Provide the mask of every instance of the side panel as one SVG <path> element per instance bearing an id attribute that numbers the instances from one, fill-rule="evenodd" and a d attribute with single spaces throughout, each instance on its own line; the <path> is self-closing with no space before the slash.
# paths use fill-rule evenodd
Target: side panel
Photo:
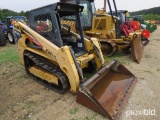
<path id="1" fill-rule="evenodd" d="M 116 38 L 116 35 L 115 24 L 112 20 L 110 15 L 102 15 L 101 17 L 99 16 L 93 17 L 92 22 L 92 28 L 91 32 L 98 33 L 102 34 L 101 35 L 100 38 L 108 38 L 108 39 L 112 38 Z"/>

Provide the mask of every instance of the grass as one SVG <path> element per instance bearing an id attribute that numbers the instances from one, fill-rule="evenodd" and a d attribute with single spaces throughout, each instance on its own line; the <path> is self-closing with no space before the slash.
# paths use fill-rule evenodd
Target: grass
<path id="1" fill-rule="evenodd" d="M 143 57 L 147 58 L 151 58 L 151 55 L 146 55 Z"/>
<path id="2" fill-rule="evenodd" d="M 84 73 L 84 78 L 90 79 L 89 78 L 91 77 L 98 72 L 96 71 L 98 70 L 95 71 L 91 73 Z"/>
<path id="3" fill-rule="evenodd" d="M 21 120 L 28 120 L 35 114 L 34 111 L 29 111 L 31 110 L 27 111 L 24 115 L 21 115 L 16 119 Z"/>
<path id="4" fill-rule="evenodd" d="M 15 62 L 13 61 L 19 62 L 18 53 L 16 49 L 7 49 L 9 50 L 4 50 L 0 52 L 0 64 L 10 62 Z"/>
<path id="5" fill-rule="evenodd" d="M 30 101 L 22 107 L 22 111 L 23 110 L 29 109 L 35 106 L 35 102 L 31 101 Z"/>
<path id="6" fill-rule="evenodd" d="M 69 119 L 72 120 L 78 120 L 75 118 L 71 118 L 73 119 Z"/>
<path id="7" fill-rule="evenodd" d="M 87 116 L 85 116 L 84 120 L 94 120 L 97 115 L 97 113 L 94 113 L 90 116 L 85 115 Z"/>
<path id="8" fill-rule="evenodd" d="M 85 116 L 85 119 L 83 120 L 90 120 L 89 116 Z"/>
<path id="9" fill-rule="evenodd" d="M 72 109 L 68 112 L 71 114 L 76 114 L 78 112 L 79 108 L 78 109 L 77 107 Z"/>
<path id="10" fill-rule="evenodd" d="M 116 52 L 113 56 L 109 56 L 108 58 L 108 56 L 104 56 L 105 62 L 105 64 L 107 64 L 111 62 L 113 60 L 117 60 L 122 64 L 127 64 L 127 60 L 126 59 L 124 60 L 121 58 L 123 57 L 127 55 L 129 55 L 123 52 Z"/>
<path id="11" fill-rule="evenodd" d="M 80 119 L 84 120 L 98 120 L 96 119 L 97 113 L 93 112 L 91 115 L 87 115 L 81 116 L 84 117 Z M 69 120 L 80 120 L 77 118 L 72 118 Z"/>

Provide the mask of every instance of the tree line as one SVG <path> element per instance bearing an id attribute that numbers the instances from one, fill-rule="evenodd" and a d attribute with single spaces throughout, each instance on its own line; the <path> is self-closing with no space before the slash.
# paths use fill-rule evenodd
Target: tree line
<path id="1" fill-rule="evenodd" d="M 131 17 L 132 16 L 137 15 L 143 15 L 144 19 L 147 20 L 160 20 L 160 7 L 153 7 L 155 8 L 146 9 L 138 11 L 132 12 L 130 12 Z"/>
<path id="2" fill-rule="evenodd" d="M 25 11 L 17 12 L 7 9 L 0 9 L 0 20 L 5 20 L 7 16 L 26 16 L 27 17 L 29 13 L 29 11 L 23 12 Z"/>
<path id="3" fill-rule="evenodd" d="M 143 14 L 143 18 L 146 20 L 155 20 L 160 21 L 160 15 L 154 14 L 145 14 L 147 15 Z"/>
<path id="4" fill-rule="evenodd" d="M 131 17 L 132 16 L 137 15 L 143 15 L 144 19 L 147 20 L 152 20 L 152 19 L 156 20 L 160 20 L 160 7 L 155 7 L 153 8 L 148 9 L 132 12 L 130 12 Z M 26 16 L 26 18 L 29 14 L 29 11 L 24 12 L 26 11 L 17 12 L 7 9 L 0 9 L 0 20 L 6 20 L 4 19 L 8 16 Z"/>

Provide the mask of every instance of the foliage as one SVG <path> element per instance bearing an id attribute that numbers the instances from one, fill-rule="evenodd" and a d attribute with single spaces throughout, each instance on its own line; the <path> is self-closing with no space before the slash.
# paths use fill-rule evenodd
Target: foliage
<path id="1" fill-rule="evenodd" d="M 0 9 L 0 18 L 4 18 L 4 15 L 2 11 Z"/>
<path id="2" fill-rule="evenodd" d="M 11 10 L 5 9 L 0 9 L 0 20 L 6 20 L 4 19 L 8 16 L 26 16 L 27 17 L 29 13 L 29 11 L 24 12 L 24 11 L 19 12 L 19 13 Z"/>
<path id="3" fill-rule="evenodd" d="M 155 14 L 160 15 L 160 7 L 153 7 L 155 8 L 146 9 L 138 11 L 132 12 L 130 12 L 130 13 L 131 16 L 138 15 L 146 14 L 144 15 L 149 14 Z"/>
<path id="4" fill-rule="evenodd" d="M 1 50 L 0 56 L 1 60 L 0 58 L 0 64 L 10 62 L 17 61 L 15 62 L 19 61 L 18 54 L 16 49 L 10 49 L 2 51 Z"/>
<path id="5" fill-rule="evenodd" d="M 145 14 L 147 15 L 143 14 L 143 18 L 146 20 L 153 20 L 151 19 L 156 20 L 160 20 L 160 15 L 154 14 Z"/>
<path id="6" fill-rule="evenodd" d="M 143 15 L 144 19 L 147 20 L 153 20 L 151 19 L 156 20 L 160 20 L 160 7 L 155 7 L 153 8 L 147 9 L 133 12 L 130 12 L 131 17 L 132 16 L 137 15 Z"/>
<path id="7" fill-rule="evenodd" d="M 79 108 L 75 107 L 77 108 L 74 108 L 70 110 L 70 114 L 76 114 L 78 112 Z"/>

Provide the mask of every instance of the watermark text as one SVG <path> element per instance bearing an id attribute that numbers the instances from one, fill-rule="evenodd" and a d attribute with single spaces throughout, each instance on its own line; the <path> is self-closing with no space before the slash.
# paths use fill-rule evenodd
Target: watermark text
<path id="1" fill-rule="evenodd" d="M 142 115 L 155 115 L 156 113 L 155 114 L 155 109 L 143 109 L 141 110 L 127 110 L 126 113 L 126 117 L 130 116 L 131 115 L 137 115 L 135 116 Z"/>

